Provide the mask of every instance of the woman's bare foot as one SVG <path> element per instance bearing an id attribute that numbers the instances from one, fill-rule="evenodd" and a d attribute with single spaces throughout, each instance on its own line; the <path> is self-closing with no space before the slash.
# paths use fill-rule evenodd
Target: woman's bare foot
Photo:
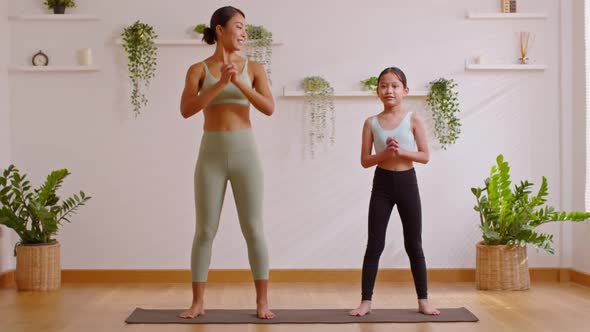
<path id="1" fill-rule="evenodd" d="M 272 312 L 271 312 L 269 308 L 268 303 L 257 303 L 257 317 L 260 319 L 272 319 L 276 317 L 276 315 Z"/>
<path id="2" fill-rule="evenodd" d="M 201 302 L 199 303 L 193 303 L 190 308 L 180 314 L 179 315 L 180 318 L 192 319 L 198 316 L 201 316 L 205 314 L 205 312 L 203 308 L 203 303 Z"/>
<path id="3" fill-rule="evenodd" d="M 363 316 L 370 313 L 371 311 L 371 301 L 365 300 L 360 302 L 362 303 L 357 307 L 357 308 L 350 311 L 348 315 L 355 316 Z"/>
<path id="4" fill-rule="evenodd" d="M 440 315 L 440 311 L 430 305 L 427 299 L 420 299 L 418 300 L 419 308 L 419 312 L 422 313 L 426 315 L 433 315 L 435 316 Z"/>

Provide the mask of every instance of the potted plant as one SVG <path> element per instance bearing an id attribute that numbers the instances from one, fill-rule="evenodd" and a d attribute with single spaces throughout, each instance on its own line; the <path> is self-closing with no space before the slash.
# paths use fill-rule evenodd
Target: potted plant
<path id="1" fill-rule="evenodd" d="M 549 222 L 562 221 L 582 221 L 590 218 L 590 213 L 580 212 L 561 212 L 546 204 L 548 193 L 547 179 L 543 177 L 539 190 L 536 194 L 532 194 L 532 183 L 528 181 L 522 181 L 511 189 L 510 168 L 508 162 L 504 162 L 503 155 L 499 155 L 496 159 L 497 164 L 492 167 L 490 175 L 485 181 L 485 186 L 471 188 L 477 203 L 474 208 L 479 214 L 483 240 L 476 245 L 477 250 L 476 267 L 476 288 L 483 290 L 522 290 L 530 288 L 530 278 L 528 268 L 526 246 L 527 244 L 552 254 L 554 251 L 551 245 L 554 235 L 538 232 L 537 227 Z"/>
<path id="2" fill-rule="evenodd" d="M 202 23 L 201 24 L 197 24 L 193 29 L 193 31 L 197 36 L 200 39 L 204 38 L 203 37 L 204 31 L 206 27 L 206 25 Z"/>
<path id="3" fill-rule="evenodd" d="M 123 41 L 123 46 L 128 56 L 128 65 L 129 77 L 132 83 L 131 103 L 136 117 L 140 114 L 142 106 L 147 106 L 148 100 L 143 91 L 141 91 L 142 86 L 147 89 L 151 80 L 155 75 L 157 60 L 157 48 L 154 43 L 154 39 L 158 37 L 153 27 L 137 20 L 135 23 L 125 28 L 122 33 Z"/>
<path id="4" fill-rule="evenodd" d="M 49 10 L 53 9 L 54 14 L 64 14 L 65 12 L 66 7 L 75 7 L 76 5 L 74 1 L 72 0 L 45 0 L 44 4 Z"/>
<path id="5" fill-rule="evenodd" d="M 258 26 L 247 24 L 246 31 L 248 36 L 248 40 L 246 44 L 246 55 L 249 60 L 255 61 L 263 65 L 269 78 L 269 82 L 271 79 L 272 46 L 273 39 L 272 32 L 271 32 L 263 26 Z"/>
<path id="6" fill-rule="evenodd" d="M 328 136 L 331 143 L 334 144 L 335 140 L 335 109 L 333 101 L 334 90 L 328 81 L 319 76 L 310 76 L 304 78 L 302 84 L 305 95 L 304 104 L 305 109 L 310 116 L 309 137 L 311 158 L 315 157 L 315 145 L 323 143 Z M 331 131 L 330 135 L 326 134 L 327 124 L 327 114 L 330 113 Z"/>
<path id="7" fill-rule="evenodd" d="M 426 101 L 431 110 L 434 123 L 434 134 L 442 148 L 446 150 L 447 146 L 455 143 L 458 138 L 461 131 L 461 124 L 457 114 L 460 112 L 458 102 L 458 94 L 454 89 L 458 86 L 453 79 L 440 78 L 429 83 L 429 90 Z"/>
<path id="8" fill-rule="evenodd" d="M 371 77 L 365 80 L 360 81 L 362 85 L 367 91 L 372 91 L 375 95 L 378 82 L 378 78 L 374 76 Z"/>
<path id="9" fill-rule="evenodd" d="M 22 290 L 38 290 L 43 291 L 59 289 L 61 282 L 60 255 L 60 244 L 54 239 L 63 221 L 70 222 L 70 216 L 74 213 L 91 198 L 81 191 L 64 200 L 60 204 L 60 199 L 55 192 L 60 188 L 65 177 L 70 174 L 67 169 L 56 170 L 51 172 L 44 183 L 37 189 L 32 189 L 25 173 L 22 177 L 15 165 L 11 165 L 0 174 L 0 224 L 12 229 L 16 232 L 20 239 L 15 248 L 15 254 L 17 258 L 16 275 L 17 289 Z"/>

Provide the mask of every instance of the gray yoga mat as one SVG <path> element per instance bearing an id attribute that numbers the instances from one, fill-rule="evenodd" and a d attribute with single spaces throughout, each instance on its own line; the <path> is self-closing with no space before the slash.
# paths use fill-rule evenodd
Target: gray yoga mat
<path id="1" fill-rule="evenodd" d="M 442 312 L 439 316 L 430 316 L 418 313 L 415 309 L 373 309 L 371 313 L 363 317 L 348 316 L 348 309 L 309 309 L 301 310 L 281 309 L 271 310 L 278 316 L 271 320 L 262 320 L 257 318 L 255 310 L 230 310 L 214 309 L 206 310 L 206 314 L 193 319 L 185 319 L 177 317 L 183 310 L 178 309 L 164 310 L 136 308 L 125 322 L 132 324 L 167 324 L 171 323 L 182 324 L 287 324 L 332 324 L 355 323 L 407 323 L 430 322 L 477 322 L 478 318 L 464 307 L 454 308 L 438 309 Z"/>

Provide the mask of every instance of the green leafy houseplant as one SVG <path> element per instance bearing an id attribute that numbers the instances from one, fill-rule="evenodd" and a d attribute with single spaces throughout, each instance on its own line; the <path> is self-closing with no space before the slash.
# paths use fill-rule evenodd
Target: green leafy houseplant
<path id="1" fill-rule="evenodd" d="M 123 38 L 123 46 L 128 56 L 128 65 L 129 77 L 132 83 L 131 103 L 136 117 L 140 114 L 142 106 L 147 106 L 147 99 L 144 92 L 141 90 L 142 86 L 148 89 L 150 81 L 155 75 L 157 60 L 157 48 L 154 43 L 154 39 L 158 37 L 152 26 L 136 20 L 135 23 L 125 28 L 121 35 Z"/>
<path id="2" fill-rule="evenodd" d="M 310 116 L 310 128 L 309 133 L 310 151 L 312 158 L 315 156 L 315 150 L 316 144 L 324 143 L 328 135 L 326 134 L 327 124 L 327 117 L 329 112 L 331 124 L 331 132 L 329 136 L 330 143 L 334 145 L 335 139 L 335 109 L 333 101 L 334 90 L 328 81 L 319 76 L 304 77 L 302 84 L 305 95 L 305 108 L 308 112 Z"/>
<path id="3" fill-rule="evenodd" d="M 532 194 L 532 188 L 533 184 L 527 181 L 522 181 L 511 190 L 510 168 L 508 162 L 504 162 L 503 155 L 496 157 L 497 164 L 492 167 L 490 175 L 486 180 L 483 188 L 475 187 L 470 189 L 476 198 L 477 203 L 474 208 L 480 215 L 480 228 L 483 232 L 483 245 L 514 245 L 523 247 L 528 244 L 553 254 L 554 250 L 551 246 L 553 234 L 540 233 L 535 228 L 548 222 L 563 221 L 582 221 L 590 218 L 590 213 L 582 212 L 557 212 L 553 207 L 546 205 L 548 193 L 547 179 L 543 176 L 541 185 L 537 194 Z"/>
<path id="4" fill-rule="evenodd" d="M 429 83 L 429 90 L 426 101 L 431 109 L 434 122 L 434 133 L 442 148 L 446 150 L 447 146 L 455 143 L 461 132 L 461 124 L 458 115 L 459 111 L 458 94 L 454 89 L 458 86 L 453 79 L 440 78 Z"/>
<path id="5" fill-rule="evenodd" d="M 365 80 L 360 81 L 364 88 L 365 86 L 366 90 L 371 91 L 376 94 L 376 90 L 378 82 L 378 77 L 373 76 Z"/>
<path id="6" fill-rule="evenodd" d="M 70 7 L 75 7 L 76 5 L 74 1 L 72 0 L 45 0 L 44 5 L 49 9 L 53 9 L 54 13 L 57 14 L 64 14 L 65 12 L 65 8 Z"/>
<path id="7" fill-rule="evenodd" d="M 75 194 L 60 203 L 60 199 L 55 192 L 60 188 L 65 177 L 70 174 L 67 169 L 56 170 L 51 172 L 44 183 L 38 189 L 31 189 L 31 184 L 26 178 L 26 174 L 22 175 L 14 165 L 10 165 L 0 176 L 0 224 L 12 229 L 20 236 L 20 244 L 55 243 L 56 241 L 53 237 L 58 231 L 63 221 L 70 222 L 70 216 L 76 213 L 79 207 L 84 205 L 91 197 L 80 191 L 79 195 Z"/>
<path id="8" fill-rule="evenodd" d="M 263 65 L 270 80 L 271 76 L 272 48 L 273 37 L 271 32 L 263 26 L 258 26 L 247 24 L 246 31 L 248 36 L 248 40 L 246 44 L 246 55 L 249 60 L 255 61 Z"/>
<path id="9" fill-rule="evenodd" d="M 204 35 L 204 31 L 206 27 L 206 25 L 201 23 L 201 24 L 196 25 L 194 29 L 192 30 L 195 32 L 202 35 L 203 33 Z"/>
<path id="10" fill-rule="evenodd" d="M 48 9 L 52 9 L 56 7 L 67 7 L 69 8 L 77 6 L 73 0 L 44 0 L 44 4 Z"/>

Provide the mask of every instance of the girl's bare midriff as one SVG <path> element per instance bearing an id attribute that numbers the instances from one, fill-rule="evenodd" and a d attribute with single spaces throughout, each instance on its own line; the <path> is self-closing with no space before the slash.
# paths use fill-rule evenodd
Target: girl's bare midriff
<path id="1" fill-rule="evenodd" d="M 395 159 L 390 159 L 378 164 L 378 168 L 379 167 L 386 170 L 395 171 L 403 171 L 411 169 L 414 167 L 413 162 L 406 159 L 398 158 L 393 158 Z"/>

